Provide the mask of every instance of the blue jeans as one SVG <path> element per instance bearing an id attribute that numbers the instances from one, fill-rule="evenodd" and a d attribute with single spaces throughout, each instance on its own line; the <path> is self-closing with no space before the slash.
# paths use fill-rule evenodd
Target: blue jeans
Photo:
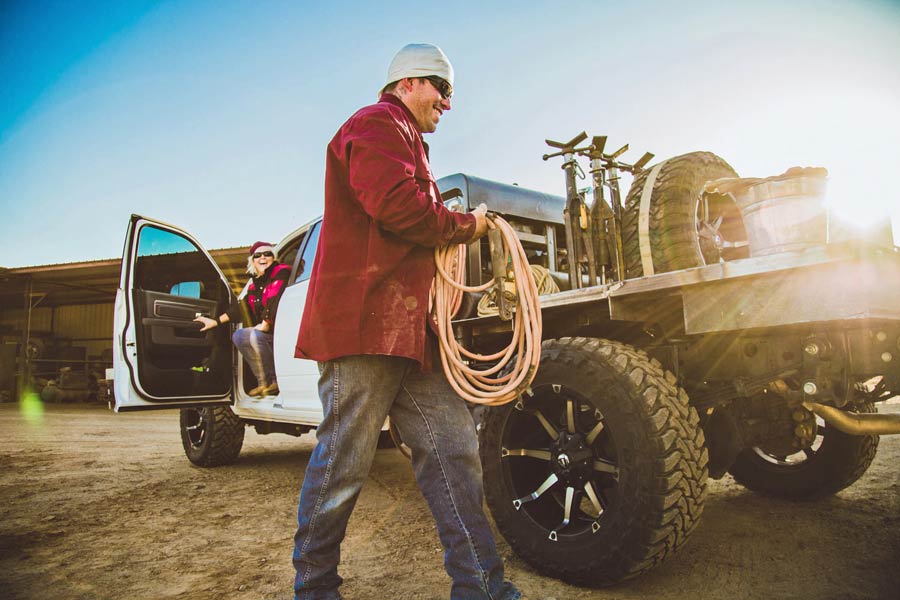
<path id="1" fill-rule="evenodd" d="M 232 337 L 232 341 L 249 365 L 260 386 L 272 385 L 277 382 L 274 365 L 273 334 L 260 331 L 252 327 L 245 327 L 235 331 Z"/>
<path id="2" fill-rule="evenodd" d="M 416 481 L 432 513 L 444 551 L 444 566 L 452 581 L 451 600 L 516 600 L 522 596 L 510 582 L 504 581 L 503 564 L 497 552 L 492 532 L 483 510 L 483 484 L 474 423 L 464 401 L 455 394 L 441 372 L 422 373 L 414 361 L 401 357 L 363 355 L 344 357 L 320 364 L 319 392 L 325 416 L 317 431 L 318 443 L 311 456 L 300 493 L 293 559 L 296 574 L 294 586 L 296 600 L 340 600 L 338 589 L 343 580 L 337 572 L 345 529 L 373 461 L 380 430 L 388 415 L 410 449 Z"/>

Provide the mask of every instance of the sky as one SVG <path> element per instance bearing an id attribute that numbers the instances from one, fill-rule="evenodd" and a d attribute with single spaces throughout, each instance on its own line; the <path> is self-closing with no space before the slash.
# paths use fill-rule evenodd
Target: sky
<path id="1" fill-rule="evenodd" d="M 829 169 L 828 199 L 838 213 L 875 224 L 893 216 L 897 240 L 900 217 L 900 166 L 900 0 L 601 1 L 355 2 L 199 0 L 159 1 L 0 0 L 0 266 L 13 267 L 120 257 L 129 215 L 138 214 L 180 226 L 208 249 L 249 245 L 256 240 L 277 241 L 322 211 L 325 146 L 352 112 L 375 101 L 393 54 L 408 42 L 432 42 L 442 47 L 456 69 L 453 106 L 428 140 L 436 176 L 461 172 L 564 196 L 560 161 L 542 162 L 546 138 L 566 141 L 581 131 L 609 137 L 609 148 L 630 144 L 626 162 L 649 150 L 662 159 L 697 150 L 715 151 L 745 177 L 775 176 L 792 166 L 823 166 Z"/>

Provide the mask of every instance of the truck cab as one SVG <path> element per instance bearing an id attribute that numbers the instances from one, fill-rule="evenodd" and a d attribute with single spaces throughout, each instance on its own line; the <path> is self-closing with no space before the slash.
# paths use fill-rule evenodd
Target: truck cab
<path id="1" fill-rule="evenodd" d="M 298 436 L 316 427 L 324 416 L 317 390 L 318 372 L 316 362 L 294 358 L 295 346 L 317 248 L 321 218 L 314 219 L 288 234 L 274 246 L 278 261 L 291 266 L 288 284 L 280 300 L 274 338 L 275 367 L 279 385 L 279 394 L 258 399 L 247 394 L 258 383 L 230 340 L 234 323 L 201 332 L 196 316 L 216 317 L 245 294 L 246 286 L 237 295 L 212 257 L 195 237 L 176 226 L 134 214 L 128 224 L 114 314 L 114 408 L 115 412 L 181 409 L 181 435 L 186 457 L 199 466 L 217 466 L 235 462 L 242 446 L 245 426 L 253 426 L 259 434 L 282 433 Z M 522 194 L 542 211 L 531 218 L 549 222 L 547 239 L 552 239 L 555 220 L 560 222 L 562 199 L 455 173 L 438 181 L 448 208 L 465 211 L 490 197 L 496 202 L 514 202 Z M 480 272 L 479 253 L 475 251 L 470 268 Z"/>
<path id="2" fill-rule="evenodd" d="M 114 348 L 115 412 L 184 408 L 196 439 L 187 436 L 185 448 L 189 457 L 197 457 L 196 450 L 210 439 L 196 429 L 203 419 L 229 412 L 245 423 L 259 423 L 260 429 L 273 430 L 265 423 L 279 423 L 275 428 L 298 434 L 316 426 L 323 416 L 316 385 L 318 374 L 315 362 L 294 359 L 294 349 L 315 254 L 321 219 L 314 220 L 293 231 L 274 247 L 279 261 L 292 266 L 288 286 L 283 292 L 274 342 L 276 368 L 281 389 L 279 395 L 255 399 L 246 393 L 256 384 L 230 340 L 231 326 L 200 332 L 200 324 L 193 320 L 198 316 L 217 316 L 238 299 L 214 260 L 194 237 L 175 226 L 133 214 L 128 226 L 119 287 L 115 303 Z"/>

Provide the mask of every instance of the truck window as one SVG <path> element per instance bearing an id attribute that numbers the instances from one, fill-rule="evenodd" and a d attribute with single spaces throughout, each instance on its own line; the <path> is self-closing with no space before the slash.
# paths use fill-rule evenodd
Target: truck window
<path id="1" fill-rule="evenodd" d="M 189 240 L 174 232 L 147 225 L 140 229 L 134 271 L 133 288 L 142 290 L 209 299 L 218 301 L 219 276 L 213 265 L 201 250 Z"/>
<path id="2" fill-rule="evenodd" d="M 308 240 L 297 263 L 294 268 L 295 280 L 294 282 L 297 283 L 308 280 L 311 274 L 315 257 L 320 228 L 321 221 L 311 226 L 307 235 Z"/>
<path id="3" fill-rule="evenodd" d="M 290 266 L 294 264 L 298 251 L 302 245 L 305 238 L 305 233 L 304 233 L 291 241 L 280 249 L 278 253 L 278 260 L 279 262 Z"/>

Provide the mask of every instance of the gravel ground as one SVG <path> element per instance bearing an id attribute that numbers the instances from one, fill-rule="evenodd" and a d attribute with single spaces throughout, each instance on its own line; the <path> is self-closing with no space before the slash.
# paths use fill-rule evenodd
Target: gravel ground
<path id="1" fill-rule="evenodd" d="M 116 415 L 97 405 L 52 405 L 26 418 L 13 403 L 0 405 L 0 597 L 7 599 L 256 599 L 289 600 L 293 570 L 290 561 L 297 494 L 315 437 L 262 436 L 249 429 L 241 458 L 233 467 L 197 469 L 182 455 L 177 411 Z M 601 590 L 579 588 L 533 573 L 500 539 L 509 577 L 533 600 L 805 598 L 825 599 L 900 598 L 900 436 L 883 437 L 875 463 L 857 484 L 833 497 L 810 503 L 785 502 L 752 494 L 728 478 L 712 482 L 703 520 L 684 549 L 666 564 L 635 580 Z M 350 525 L 342 553 L 345 600 L 446 599 L 449 589 L 436 532 L 406 460 L 396 450 L 380 450 Z M 900 414 L 900 404 L 893 403 L 880 409 Z"/>

